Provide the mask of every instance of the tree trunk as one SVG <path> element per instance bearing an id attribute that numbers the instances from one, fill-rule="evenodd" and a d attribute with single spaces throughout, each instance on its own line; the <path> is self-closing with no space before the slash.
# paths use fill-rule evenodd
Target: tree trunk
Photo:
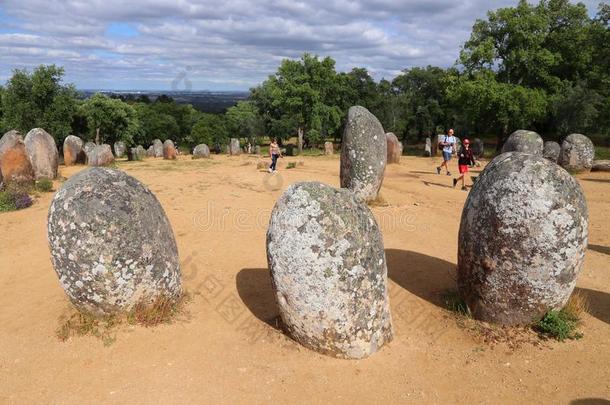
<path id="1" fill-rule="evenodd" d="M 298 130 L 298 153 L 299 155 L 302 154 L 303 144 L 303 134 L 304 132 L 302 127 L 299 127 Z"/>
<path id="2" fill-rule="evenodd" d="M 95 138 L 96 145 L 100 145 L 100 128 L 97 128 L 96 131 L 96 140 Z"/>

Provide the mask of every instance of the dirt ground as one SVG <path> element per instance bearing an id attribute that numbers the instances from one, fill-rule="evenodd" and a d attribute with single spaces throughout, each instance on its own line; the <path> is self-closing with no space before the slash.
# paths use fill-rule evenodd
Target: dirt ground
<path id="1" fill-rule="evenodd" d="M 442 308 L 440 293 L 455 286 L 455 269 L 460 213 L 468 192 L 451 188 L 449 176 L 435 174 L 436 159 L 403 157 L 401 164 L 388 166 L 381 194 L 389 205 L 372 208 L 383 232 L 388 264 L 391 303 L 395 332 L 394 340 L 370 358 L 358 361 L 329 358 L 305 349 L 276 330 L 274 320 L 277 315 L 266 262 L 265 237 L 267 223 L 273 204 L 287 186 L 296 181 L 315 180 L 339 186 L 339 156 L 281 159 L 279 172 L 273 176 L 256 169 L 255 157 L 213 156 L 212 160 L 194 160 L 183 156 L 176 162 L 151 159 L 138 163 L 122 162 L 118 166 L 146 184 L 159 198 L 172 224 L 181 257 L 184 285 L 194 298 L 188 305 L 189 319 L 153 328 L 126 326 L 116 332 L 116 341 L 107 346 L 97 337 L 74 337 L 63 343 L 54 334 L 69 306 L 52 267 L 46 235 L 46 219 L 52 193 L 42 195 L 30 209 L 0 215 L 0 403 L 326 403 L 518 403 L 578 404 L 587 399 L 610 399 L 610 174 L 592 173 L 579 176 L 590 210 L 589 248 L 577 288 L 591 302 L 581 330 L 585 337 L 579 341 L 549 342 L 539 345 L 525 343 L 514 350 L 505 344 L 489 345 L 458 325 L 454 317 Z M 85 167 L 60 167 L 61 176 L 69 177 Z M 286 171 L 286 162 L 305 163 Z"/>

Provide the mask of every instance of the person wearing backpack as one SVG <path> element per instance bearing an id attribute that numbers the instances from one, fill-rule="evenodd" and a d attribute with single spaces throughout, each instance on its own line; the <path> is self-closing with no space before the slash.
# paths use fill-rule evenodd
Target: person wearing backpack
<path id="1" fill-rule="evenodd" d="M 468 139 L 464 139 L 462 148 L 458 154 L 458 167 L 460 175 L 458 178 L 453 178 L 453 187 L 456 187 L 457 183 L 461 180 L 462 185 L 461 190 L 467 191 L 464 177 L 468 174 L 469 166 L 475 165 L 475 158 L 472 150 L 469 146 L 470 142 Z"/>
<path id="2" fill-rule="evenodd" d="M 448 163 L 451 159 L 453 154 L 456 142 L 456 138 L 455 138 L 453 129 L 449 129 L 448 135 L 444 135 L 443 141 L 439 142 L 439 146 L 442 147 L 443 161 L 439 167 L 437 167 L 437 174 L 440 174 L 442 167 L 444 166 L 446 170 L 446 175 L 451 175 L 448 167 Z"/>

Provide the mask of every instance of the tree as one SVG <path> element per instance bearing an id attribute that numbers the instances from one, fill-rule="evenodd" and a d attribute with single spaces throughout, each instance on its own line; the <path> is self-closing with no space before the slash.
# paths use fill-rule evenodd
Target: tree
<path id="1" fill-rule="evenodd" d="M 190 137 L 194 145 L 203 143 L 207 145 L 212 149 L 221 150 L 227 144 L 228 136 L 226 129 L 226 124 L 222 115 L 205 113 L 201 113 L 199 120 L 193 126 Z"/>
<path id="2" fill-rule="evenodd" d="M 102 142 L 108 143 L 112 143 L 118 140 L 122 140 L 129 145 L 133 144 L 134 136 L 139 136 L 141 129 L 140 124 L 135 109 L 131 106 L 118 99 L 113 99 L 99 93 L 96 93 L 82 104 L 82 113 L 86 118 L 89 131 L 95 132 L 95 140 L 98 145 Z"/>
<path id="3" fill-rule="evenodd" d="M 240 101 L 234 106 L 229 108 L 225 114 L 227 130 L 233 135 L 234 133 L 238 137 L 247 139 L 253 145 L 258 143 L 257 139 L 263 135 L 263 123 L 255 104 L 251 101 Z"/>

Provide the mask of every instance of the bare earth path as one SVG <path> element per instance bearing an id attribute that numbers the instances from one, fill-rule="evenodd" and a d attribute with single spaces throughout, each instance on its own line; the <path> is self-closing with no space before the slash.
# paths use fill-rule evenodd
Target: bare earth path
<path id="1" fill-rule="evenodd" d="M 467 193 L 450 188 L 450 177 L 434 174 L 435 160 L 405 157 L 400 165 L 389 165 L 381 193 L 390 206 L 372 208 L 383 231 L 389 269 L 391 300 L 396 339 L 369 359 L 358 361 L 335 360 L 304 349 L 274 329 L 275 310 L 266 263 L 265 234 L 270 211 L 281 192 L 293 181 L 316 180 L 338 186 L 339 157 L 287 158 L 280 162 L 281 172 L 273 177 L 255 169 L 255 158 L 214 156 L 212 161 L 194 161 L 182 156 L 177 163 L 151 159 L 141 163 L 120 163 L 120 167 L 149 186 L 160 200 L 172 223 L 183 265 L 184 286 L 195 296 L 189 306 L 190 320 L 155 328 L 123 327 L 110 347 L 93 337 L 77 337 L 61 343 L 55 335 L 60 316 L 66 313 L 69 306 L 51 265 L 46 236 L 46 217 L 52 194 L 44 194 L 33 207 L 20 212 L 0 214 L 0 403 L 237 403 L 401 403 L 410 402 L 433 403 L 543 403 L 564 404 L 588 398 L 610 398 L 610 175 L 597 173 L 579 175 L 590 210 L 590 246 L 578 286 L 589 299 L 591 308 L 584 321 L 582 341 L 552 342 L 541 348 L 528 343 L 514 350 L 502 344 L 493 347 L 476 340 L 440 307 L 439 293 L 454 286 L 459 218 Z M 60 168 L 61 174 L 67 178 L 84 167 Z M 290 170 L 283 169 L 288 161 L 304 160 L 304 165 Z"/>

